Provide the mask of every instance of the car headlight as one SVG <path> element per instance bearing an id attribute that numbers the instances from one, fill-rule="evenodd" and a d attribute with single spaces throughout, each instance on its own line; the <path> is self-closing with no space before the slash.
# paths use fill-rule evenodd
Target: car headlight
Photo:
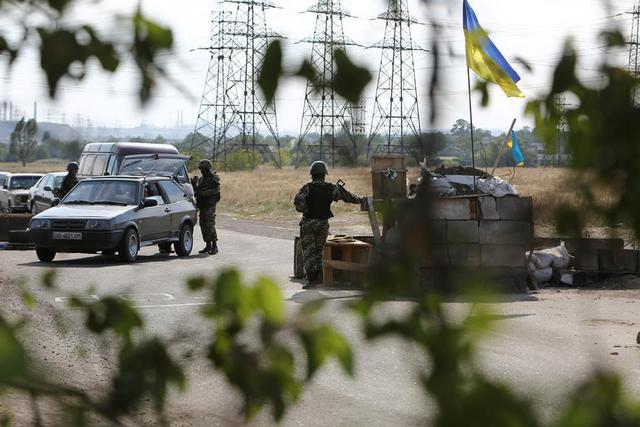
<path id="1" fill-rule="evenodd" d="M 42 219 L 32 219 L 30 225 L 30 229 L 35 230 L 40 230 L 49 229 L 51 228 L 51 224 L 50 220 Z"/>
<path id="2" fill-rule="evenodd" d="M 85 227 L 86 230 L 105 230 L 110 229 L 110 222 L 107 220 L 88 220 Z"/>

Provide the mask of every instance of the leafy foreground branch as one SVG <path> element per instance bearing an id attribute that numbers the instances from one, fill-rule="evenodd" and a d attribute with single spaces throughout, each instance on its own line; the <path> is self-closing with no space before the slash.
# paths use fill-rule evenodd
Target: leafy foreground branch
<path id="1" fill-rule="evenodd" d="M 418 347 L 430 362 L 430 368 L 421 373 L 421 380 L 427 396 L 435 402 L 437 411 L 429 423 L 438 426 L 553 426 L 600 427 L 640 425 L 640 405 L 625 400 L 621 381 L 613 375 L 598 371 L 572 394 L 557 420 L 547 423 L 541 421 L 532 400 L 485 376 L 474 364 L 475 342 L 488 325 L 490 316 L 476 314 L 460 322 L 449 321 L 438 292 L 422 290 L 414 286 L 405 264 L 419 252 L 409 250 L 387 257 L 387 263 L 380 264 L 368 294 L 349 305 L 361 316 L 363 329 L 368 340 L 389 336 L 399 337 Z M 224 375 L 243 397 L 242 413 L 247 421 L 265 407 L 270 407 L 274 421 L 281 420 L 322 366 L 331 359 L 336 359 L 347 375 L 354 375 L 354 358 L 347 340 L 330 325 L 316 320 L 323 307 L 323 301 L 310 301 L 292 316 L 287 315 L 281 292 L 276 284 L 262 277 L 250 285 L 244 284 L 238 271 L 227 270 L 216 278 L 199 277 L 188 280 L 190 290 L 208 292 L 210 301 L 201 314 L 211 326 L 211 340 L 202 344 L 202 349 L 216 370 Z M 98 398 L 92 397 L 96 390 L 87 392 L 58 384 L 44 376 L 19 336 L 29 326 L 23 322 L 12 324 L 0 318 L 0 392 L 20 392 L 32 397 L 36 412 L 38 398 L 55 399 L 67 415 L 64 425 L 93 425 L 97 419 L 119 424 L 132 417 L 150 399 L 160 424 L 170 424 L 166 412 L 169 389 L 185 390 L 187 383 L 183 366 L 171 356 L 167 343 L 157 337 L 147 336 L 144 323 L 139 313 L 121 298 L 109 297 L 90 303 L 79 297 L 73 297 L 71 304 L 82 312 L 86 329 L 96 336 L 109 336 L 119 351 L 108 390 Z M 403 317 L 385 321 L 383 295 L 390 296 L 383 284 L 394 276 L 397 280 L 394 291 L 412 299 L 411 308 Z M 42 280 L 47 287 L 54 287 L 54 273 L 48 273 Z M 10 414 L 4 414 L 0 425 L 10 425 Z"/>

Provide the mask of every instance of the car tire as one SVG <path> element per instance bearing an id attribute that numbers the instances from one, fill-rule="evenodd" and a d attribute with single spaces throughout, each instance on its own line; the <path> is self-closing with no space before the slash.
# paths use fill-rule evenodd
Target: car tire
<path id="1" fill-rule="evenodd" d="M 139 246 L 139 241 L 137 232 L 132 228 L 126 230 L 118 248 L 118 253 L 121 260 L 125 262 L 135 262 L 138 256 Z"/>
<path id="2" fill-rule="evenodd" d="M 56 251 L 52 249 L 48 248 L 46 248 L 36 247 L 36 252 L 38 259 L 42 262 L 52 262 L 56 255 Z"/>
<path id="3" fill-rule="evenodd" d="M 102 255 L 107 256 L 112 256 L 118 251 L 115 249 L 111 249 L 107 250 L 102 250 L 101 253 Z"/>
<path id="4" fill-rule="evenodd" d="M 175 243 L 175 251 L 179 257 L 188 257 L 193 249 L 193 228 L 189 223 L 185 223 L 180 230 L 179 241 Z"/>

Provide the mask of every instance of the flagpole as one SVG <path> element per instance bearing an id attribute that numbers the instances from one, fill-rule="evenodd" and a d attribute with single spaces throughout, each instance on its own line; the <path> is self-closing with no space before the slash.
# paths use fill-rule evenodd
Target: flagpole
<path id="1" fill-rule="evenodd" d="M 474 134 L 473 117 L 472 108 L 471 89 L 470 74 L 470 70 L 468 66 L 467 67 L 468 92 L 469 113 L 470 119 L 470 128 L 472 156 L 472 168 L 475 170 L 475 155 Z M 476 176 L 474 171 L 473 173 L 474 191 L 477 191 L 476 182 Z"/>

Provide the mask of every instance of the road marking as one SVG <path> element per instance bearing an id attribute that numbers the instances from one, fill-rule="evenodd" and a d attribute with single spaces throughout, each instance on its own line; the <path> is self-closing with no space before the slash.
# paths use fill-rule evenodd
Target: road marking
<path id="1" fill-rule="evenodd" d="M 89 302 L 98 301 L 99 297 L 96 295 L 91 295 L 87 297 L 55 297 L 55 302 L 59 303 L 63 303 L 69 301 L 73 300 L 71 299 L 76 299 L 82 302 Z"/>
<path id="2" fill-rule="evenodd" d="M 171 301 L 176 299 L 173 295 L 166 293 L 136 293 L 134 294 L 119 294 L 118 297 L 126 301 L 134 302 L 139 301 L 159 300 L 164 301 Z"/>
<path id="3" fill-rule="evenodd" d="M 175 304 L 169 304 L 147 305 L 134 305 L 131 307 L 136 308 L 153 308 L 174 307 L 178 307 L 199 306 L 203 306 L 212 304 L 210 303 L 177 303 Z"/>

